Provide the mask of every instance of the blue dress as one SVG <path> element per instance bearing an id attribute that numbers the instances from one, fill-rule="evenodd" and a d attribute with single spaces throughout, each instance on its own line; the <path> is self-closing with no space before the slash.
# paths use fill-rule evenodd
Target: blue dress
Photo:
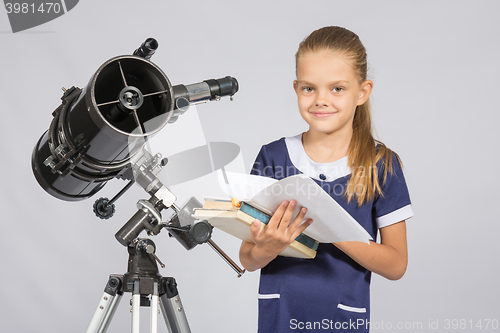
<path id="1" fill-rule="evenodd" d="M 315 259 L 300 259 L 279 256 L 261 270 L 259 293 L 259 310 L 258 333 L 276 333 L 296 331 L 307 332 L 322 332 L 339 330 L 343 332 L 369 332 L 370 307 L 369 290 L 371 272 L 361 266 L 332 244 L 321 243 Z M 260 175 L 278 179 L 301 173 L 308 175 L 314 180 L 367 230 L 375 241 L 378 229 L 409 218 L 413 215 L 409 194 L 401 168 L 397 160 L 393 158 L 393 173 L 388 175 L 387 181 L 382 186 L 384 195 L 358 207 L 355 199 L 348 204 L 344 194 L 351 172 L 347 164 L 347 157 L 331 163 L 316 163 L 308 157 L 302 145 L 301 134 L 294 137 L 280 139 L 262 147 L 252 169 L 252 174 Z M 384 172 L 379 167 L 379 176 Z"/>

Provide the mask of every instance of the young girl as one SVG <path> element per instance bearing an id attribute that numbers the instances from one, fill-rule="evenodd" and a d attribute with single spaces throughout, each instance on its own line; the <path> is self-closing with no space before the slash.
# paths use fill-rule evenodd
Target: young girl
<path id="1" fill-rule="evenodd" d="M 326 27 L 315 31 L 300 43 L 296 56 L 296 79 L 293 84 L 297 95 L 300 114 L 309 126 L 309 130 L 294 137 L 283 138 L 262 147 L 251 173 L 279 179 L 300 173 L 310 176 L 368 231 L 375 241 L 379 230 L 381 243 L 341 242 L 320 245 L 315 259 L 300 259 L 277 256 L 314 221 L 301 223 L 307 209 L 303 207 L 297 217 L 292 220 L 292 213 L 296 204 L 292 197 L 278 208 L 266 227 L 261 230 L 260 221 L 256 220 L 250 229 L 253 243 L 243 242 L 240 251 L 240 261 L 248 271 L 261 269 L 259 297 L 259 332 L 322 331 L 332 330 L 369 332 L 369 286 L 372 271 L 391 280 L 397 280 L 404 275 L 407 264 L 407 252 L 405 220 L 413 215 L 409 196 L 398 155 L 372 137 L 369 98 L 374 83 L 367 79 L 366 50 L 356 34 L 341 27 Z"/>

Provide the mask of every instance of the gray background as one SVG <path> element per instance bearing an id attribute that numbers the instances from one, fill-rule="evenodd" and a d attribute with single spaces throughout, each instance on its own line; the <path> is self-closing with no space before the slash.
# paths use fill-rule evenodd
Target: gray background
<path id="1" fill-rule="evenodd" d="M 146 37 L 155 37 L 161 45 L 153 59 L 176 85 L 231 75 L 240 81 L 240 91 L 233 102 L 226 100 L 197 107 L 206 141 L 231 141 L 241 146 L 243 162 L 248 171 L 261 145 L 284 136 L 291 136 L 307 129 L 298 112 L 292 85 L 294 77 L 294 54 L 299 42 L 314 29 L 327 25 L 343 25 L 359 34 L 368 51 L 371 78 L 374 82 L 373 114 L 378 137 L 401 155 L 416 215 L 408 223 L 409 267 L 403 279 L 393 283 L 375 275 L 372 284 L 372 324 L 382 332 L 401 323 L 407 327 L 422 324 L 420 331 L 434 331 L 428 325 L 444 330 L 447 319 L 466 320 L 467 332 L 481 320 L 483 332 L 488 319 L 500 320 L 498 277 L 499 271 L 498 174 L 498 111 L 500 31 L 499 3 L 495 1 L 179 1 L 81 1 L 72 11 L 51 22 L 22 33 L 12 34 L 5 11 L 0 9 L 0 25 L 1 175 L 2 238 L 0 243 L 1 269 L 1 291 L 0 320 L 3 332 L 64 332 L 85 331 L 110 273 L 125 273 L 127 257 L 125 249 L 114 239 L 114 234 L 136 210 L 135 202 L 146 195 L 137 187 L 118 202 L 116 216 L 107 222 L 94 217 L 91 204 L 99 196 L 112 196 L 124 183 L 114 179 L 94 198 L 78 203 L 63 202 L 46 194 L 33 179 L 30 162 L 32 148 L 51 122 L 51 112 L 59 105 L 60 87 L 85 86 L 96 69 L 108 58 L 133 52 Z M 193 332 L 256 332 L 258 273 L 247 273 L 240 279 L 205 245 L 188 252 L 164 232 L 156 237 L 159 257 L 168 264 L 161 274 L 176 277 Z M 124 297 L 109 331 L 128 331 L 130 323 L 128 295 Z M 215 241 L 236 259 L 240 242 L 217 232 Z M 197 195 L 212 188 L 190 185 Z M 179 200 L 185 200 L 189 190 L 178 188 Z M 179 142 L 167 141 L 164 146 L 175 146 Z"/>

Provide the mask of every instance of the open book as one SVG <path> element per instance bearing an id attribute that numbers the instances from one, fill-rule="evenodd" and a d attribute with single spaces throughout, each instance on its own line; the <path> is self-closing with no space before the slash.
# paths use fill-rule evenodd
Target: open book
<path id="1" fill-rule="evenodd" d="M 359 241 L 367 243 L 373 239 L 366 230 L 326 192 L 313 180 L 307 176 L 302 174 L 291 176 L 278 181 L 266 177 L 233 173 L 224 173 L 224 181 L 221 185 L 225 188 L 225 192 L 270 217 L 283 201 L 295 199 L 297 203 L 293 216 L 297 215 L 301 207 L 307 207 L 308 211 L 303 220 L 310 218 L 314 221 L 303 233 L 305 235 L 321 243 L 328 243 L 342 241 Z M 212 219 L 225 213 L 217 208 L 208 216 L 208 212 L 196 211 L 194 217 L 205 218 L 212 224 Z M 231 219 L 224 219 L 226 223 L 219 219 L 212 225 L 223 230 L 229 230 L 234 227 L 224 225 L 234 223 Z M 237 232 L 228 232 L 241 239 Z M 251 217 L 250 224 L 244 228 L 248 229 L 255 217 Z M 242 225 L 235 228 L 243 228 Z"/>

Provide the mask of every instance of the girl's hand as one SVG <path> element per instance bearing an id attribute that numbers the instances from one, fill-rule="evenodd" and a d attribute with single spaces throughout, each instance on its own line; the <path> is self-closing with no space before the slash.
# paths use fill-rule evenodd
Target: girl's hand
<path id="1" fill-rule="evenodd" d="M 281 204 L 265 227 L 261 228 L 262 223 L 257 218 L 251 226 L 251 237 L 255 245 L 253 249 L 254 256 L 272 260 L 285 249 L 313 222 L 309 219 L 301 225 L 301 223 L 308 209 L 303 207 L 293 221 L 290 223 L 291 218 L 296 205 L 296 200 L 289 201 L 285 201 Z"/>

